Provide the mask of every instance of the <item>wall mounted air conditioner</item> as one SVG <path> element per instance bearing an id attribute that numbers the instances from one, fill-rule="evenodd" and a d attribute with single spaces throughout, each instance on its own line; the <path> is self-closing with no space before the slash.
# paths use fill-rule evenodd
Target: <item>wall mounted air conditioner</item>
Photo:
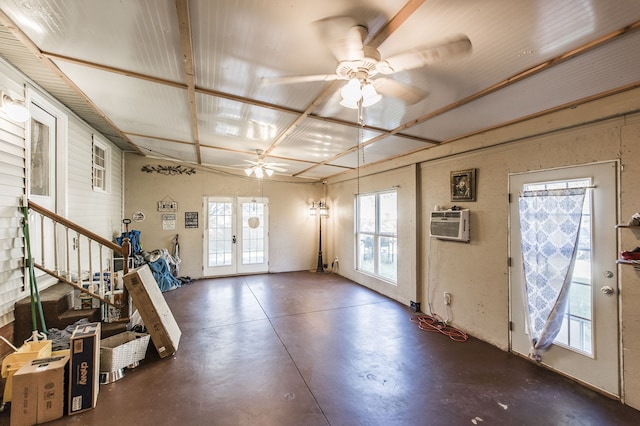
<path id="1" fill-rule="evenodd" d="M 432 211 L 430 221 L 430 235 L 435 238 L 447 240 L 469 242 L 469 209 L 464 209 L 462 210 L 454 210 Z"/>

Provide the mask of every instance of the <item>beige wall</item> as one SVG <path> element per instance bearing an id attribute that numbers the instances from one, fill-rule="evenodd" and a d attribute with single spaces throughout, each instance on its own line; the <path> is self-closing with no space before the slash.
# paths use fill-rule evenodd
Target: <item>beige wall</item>
<path id="1" fill-rule="evenodd" d="M 508 200 L 508 174 L 619 159 L 622 169 L 619 188 L 618 218 L 623 222 L 640 207 L 640 88 L 601 100 L 483 133 L 385 163 L 363 167 L 357 180 L 355 173 L 330 178 L 327 185 L 297 184 L 265 180 L 264 195 L 270 199 L 270 247 L 272 272 L 314 269 L 317 252 L 317 220 L 308 217 L 308 199 L 320 199 L 325 194 L 330 207 L 330 217 L 323 223 L 324 259 L 329 264 L 334 257 L 339 258 L 340 274 L 406 304 L 411 300 L 422 301 L 422 311 L 428 312 L 427 300 L 433 300 L 433 310 L 470 334 L 505 350 L 509 349 Z M 168 247 L 175 232 L 180 232 L 182 259 L 181 274 L 199 277 L 202 265 L 202 219 L 198 230 L 184 230 L 184 211 L 202 211 L 202 197 L 206 195 L 259 196 L 259 187 L 254 180 L 199 170 L 194 176 L 166 176 L 140 172 L 143 164 L 155 165 L 159 162 L 128 154 L 126 163 L 125 218 L 138 210 L 144 211 L 148 219 L 134 227 L 141 230 L 145 249 Z M 399 218 L 399 286 L 393 286 L 354 271 L 353 194 L 384 190 L 392 187 L 398 188 Z M 640 273 L 629 267 L 620 266 L 619 271 L 623 397 L 628 405 L 640 407 L 640 337 Z M 457 204 L 471 209 L 471 242 L 467 244 L 432 240 L 428 234 L 428 213 L 436 205 L 450 207 L 449 185 L 450 171 L 476 168 L 478 172 L 477 201 Z M 162 231 L 156 203 L 167 196 L 179 202 L 178 231 Z M 619 234 L 619 246 L 626 248 L 640 247 L 640 231 L 611 229 Z M 450 291 L 453 300 L 450 311 L 443 310 L 442 294 Z"/>
<path id="2" fill-rule="evenodd" d="M 438 160 L 422 163 L 422 210 L 428 212 L 436 205 L 451 207 L 449 191 L 450 171 L 477 168 L 477 202 L 459 202 L 455 204 L 471 210 L 471 243 L 459 244 L 428 238 L 428 215 L 423 215 L 423 250 L 431 266 L 422 265 L 423 294 L 433 294 L 434 310 L 439 313 L 445 313 L 442 295 L 444 291 L 451 292 L 454 302 L 449 310 L 453 323 L 462 327 L 473 335 L 504 349 L 508 348 L 508 319 L 509 271 L 507 266 L 508 250 L 508 174 L 618 159 L 621 146 L 620 131 L 624 123 L 622 118 L 601 123 L 518 141 L 510 144 L 487 148 Z"/>
<path id="3" fill-rule="evenodd" d="M 344 276 L 386 295 L 407 305 L 418 298 L 416 292 L 418 288 L 416 283 L 418 270 L 417 247 L 416 183 L 417 179 L 415 164 L 400 168 L 363 177 L 358 181 L 354 179 L 347 180 L 331 185 L 328 199 L 332 207 L 332 217 L 328 221 L 330 249 L 339 260 L 339 273 Z M 362 194 L 387 190 L 396 188 L 398 199 L 398 216 L 398 284 L 394 285 L 359 272 L 355 270 L 354 215 L 354 198 L 356 193 Z"/>
<path id="4" fill-rule="evenodd" d="M 640 410 L 640 354 L 640 272 L 629 266 L 620 266 L 621 313 L 622 323 L 622 352 L 624 389 L 626 403 Z M 631 215 L 640 210 L 640 116 L 627 119 L 621 129 L 621 154 L 623 169 L 620 186 L 620 217 L 625 223 Z M 627 250 L 640 246 L 640 230 L 620 230 L 620 247 Z"/>
<path id="5" fill-rule="evenodd" d="M 389 162 L 362 168 L 360 182 L 373 182 L 372 187 L 384 187 L 394 173 L 399 174 L 410 164 L 418 164 L 415 198 L 418 202 L 416 223 L 412 225 L 418 237 L 416 292 L 422 304 L 422 311 L 429 312 L 427 304 L 431 299 L 433 311 L 467 332 L 504 350 L 509 350 L 509 269 L 507 265 L 508 251 L 508 184 L 509 174 L 619 159 L 622 168 L 619 186 L 620 195 L 618 210 L 618 220 L 625 223 L 634 212 L 640 211 L 640 122 L 640 90 L 636 89 L 597 101 L 466 138 Z M 623 397 L 626 403 L 640 409 L 640 321 L 640 273 L 627 266 L 619 266 L 619 292 Z M 436 206 L 452 207 L 449 192 L 450 171 L 477 168 L 477 201 L 455 204 L 471 210 L 471 240 L 469 244 L 434 240 L 429 237 L 428 213 Z M 329 197 L 335 199 L 344 198 L 346 193 L 355 191 L 352 175 L 329 179 Z M 632 230 L 617 231 L 612 227 L 611 232 L 619 232 L 619 246 L 630 249 L 640 245 L 640 232 Z M 350 235 L 353 229 L 348 217 L 343 219 L 341 227 L 334 229 L 337 235 Z M 366 278 L 344 268 L 341 272 L 358 282 L 376 289 Z M 334 242 L 336 252 L 350 254 L 351 242 Z M 444 291 L 452 293 L 452 302 L 449 312 L 445 309 L 442 295 Z M 382 172 L 391 168 L 397 172 Z M 400 209 L 406 205 L 399 201 Z"/>
<path id="6" fill-rule="evenodd" d="M 194 175 L 168 175 L 141 172 L 142 165 L 178 165 L 167 161 L 149 159 L 133 154 L 127 154 L 125 160 L 125 200 L 124 217 L 131 218 L 134 212 L 140 211 L 145 214 L 144 222 L 133 222 L 129 228 L 140 230 L 144 251 L 165 248 L 171 250 L 173 237 L 179 233 L 180 249 L 180 275 L 195 278 L 202 277 L 204 220 L 203 213 L 203 196 L 261 197 L 269 198 L 270 272 L 280 272 L 315 269 L 318 245 L 317 234 L 317 221 L 308 216 L 308 199 L 319 199 L 323 193 L 323 184 L 315 183 L 264 179 L 261 187 L 256 179 L 197 167 Z M 161 212 L 157 212 L 157 202 L 165 200 L 175 200 L 178 204 L 176 231 L 162 231 Z M 199 227 L 195 229 L 185 229 L 184 212 L 199 212 Z"/>

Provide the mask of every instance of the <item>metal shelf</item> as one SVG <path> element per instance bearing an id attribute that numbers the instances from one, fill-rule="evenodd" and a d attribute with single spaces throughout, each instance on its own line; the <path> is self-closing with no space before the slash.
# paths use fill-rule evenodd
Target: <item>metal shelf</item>
<path id="1" fill-rule="evenodd" d="M 640 261 L 628 260 L 623 259 L 619 259 L 615 261 L 617 264 L 624 265 L 632 266 L 636 271 L 640 271 Z"/>
<path id="2" fill-rule="evenodd" d="M 640 260 L 634 260 L 618 259 L 617 258 L 616 263 L 622 265 L 628 265 L 633 267 L 636 271 L 640 271 Z M 615 228 L 621 228 L 640 229 L 640 226 L 636 225 L 619 224 L 615 226 L 617 227 Z"/>

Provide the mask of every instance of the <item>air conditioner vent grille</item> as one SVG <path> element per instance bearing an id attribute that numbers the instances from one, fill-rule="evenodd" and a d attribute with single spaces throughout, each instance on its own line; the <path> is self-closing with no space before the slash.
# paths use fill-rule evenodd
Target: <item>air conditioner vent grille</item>
<path id="1" fill-rule="evenodd" d="M 448 240 L 468 242 L 469 240 L 469 209 L 463 210 L 455 210 L 437 211 L 431 212 L 430 229 L 430 235 L 435 238 Z"/>

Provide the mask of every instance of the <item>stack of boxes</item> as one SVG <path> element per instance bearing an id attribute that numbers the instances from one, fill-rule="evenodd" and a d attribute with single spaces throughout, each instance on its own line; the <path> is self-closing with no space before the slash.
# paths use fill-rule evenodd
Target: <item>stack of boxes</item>
<path id="1" fill-rule="evenodd" d="M 95 407 L 99 389 L 100 332 L 101 326 L 99 322 L 76 326 L 70 340 L 70 349 L 52 353 L 50 357 L 34 359 L 24 364 L 12 376 L 11 426 L 38 424 L 54 420 L 63 416 L 65 412 L 70 415 L 82 412 Z M 67 394 L 65 411 L 65 390 Z"/>
<path id="2" fill-rule="evenodd" d="M 85 289 L 95 294 L 103 295 L 111 290 L 112 274 L 109 272 L 103 272 L 101 281 L 101 274 L 96 271 L 91 278 L 91 280 L 83 281 L 81 285 Z M 92 297 L 86 293 L 80 291 L 77 288 L 74 292 L 74 301 L 73 305 L 75 309 L 93 309 L 100 308 L 100 300 Z"/>
<path id="3" fill-rule="evenodd" d="M 83 288 L 108 300 L 117 306 L 112 306 L 105 303 L 101 303 L 100 299 L 95 298 L 88 294 L 76 289 L 73 292 L 73 306 L 75 310 L 88 309 L 97 309 L 102 307 L 101 317 L 103 322 L 112 322 L 124 316 L 129 316 L 128 312 L 122 312 L 127 306 L 124 299 L 124 295 L 121 284 L 122 280 L 122 271 L 113 273 L 112 272 L 94 273 L 90 280 L 83 281 L 81 284 Z"/>
<path id="4" fill-rule="evenodd" d="M 70 415 L 91 409 L 96 406 L 100 383 L 101 323 L 89 323 L 76 326 L 70 340 L 70 349 L 66 351 L 52 352 L 50 357 L 29 361 L 13 373 L 11 421 L 12 426 L 43 423 L 62 417 L 65 412 Z M 115 353 L 124 352 L 132 356 L 131 362 L 136 363 L 144 357 L 149 337 L 152 341 L 162 359 L 175 353 L 178 348 L 181 332 L 148 266 L 145 265 L 132 271 L 122 278 L 150 334 L 137 336 L 114 344 L 109 355 L 113 358 Z M 116 291 L 106 295 L 117 301 L 124 298 L 121 292 Z M 111 280 L 102 276 L 102 283 L 110 286 Z M 137 340 L 144 341 L 144 345 L 130 345 Z M 96 278 L 100 284 L 100 275 Z"/>

